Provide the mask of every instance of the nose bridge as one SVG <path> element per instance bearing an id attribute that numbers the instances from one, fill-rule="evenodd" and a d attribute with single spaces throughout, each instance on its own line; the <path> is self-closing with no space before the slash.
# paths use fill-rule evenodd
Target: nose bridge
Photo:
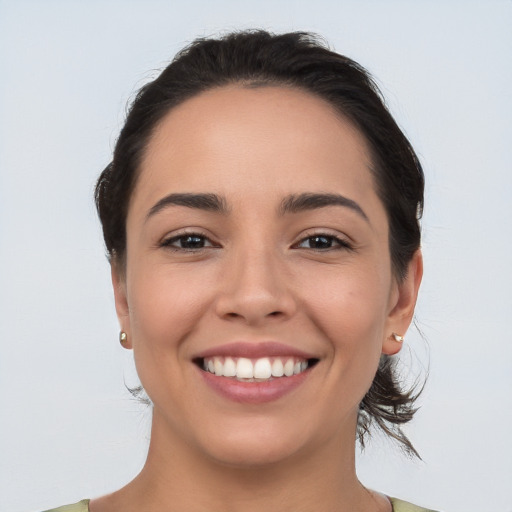
<path id="1" fill-rule="evenodd" d="M 253 240 L 234 248 L 226 260 L 220 295 L 218 301 L 218 311 L 221 316 L 232 318 L 242 318 L 249 323 L 254 323 L 268 317 L 282 317 L 291 315 L 294 310 L 294 304 L 281 255 L 268 243 L 257 242 Z"/>

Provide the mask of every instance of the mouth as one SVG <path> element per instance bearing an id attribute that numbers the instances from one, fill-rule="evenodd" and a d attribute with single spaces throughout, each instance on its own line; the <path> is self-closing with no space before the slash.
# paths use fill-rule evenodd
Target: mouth
<path id="1" fill-rule="evenodd" d="M 314 354 L 305 352 L 294 346 L 272 341 L 253 343 L 245 341 L 224 344 L 209 348 L 193 356 L 192 360 L 198 369 L 204 383 L 218 395 L 233 402 L 253 405 L 271 403 L 284 397 L 303 387 L 304 383 L 310 381 L 315 366 L 321 360 Z"/>
<path id="2" fill-rule="evenodd" d="M 286 357 L 273 356 L 265 357 L 253 358 L 230 356 L 211 356 L 207 357 L 199 358 L 194 359 L 194 363 L 203 371 L 218 377 L 222 377 L 241 382 L 267 382 L 279 379 L 286 379 L 303 373 L 315 366 L 319 360 L 315 358 L 307 358 L 286 356 Z"/>

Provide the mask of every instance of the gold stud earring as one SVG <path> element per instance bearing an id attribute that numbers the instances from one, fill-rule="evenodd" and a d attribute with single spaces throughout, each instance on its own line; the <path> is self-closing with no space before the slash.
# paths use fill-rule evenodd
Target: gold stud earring
<path id="1" fill-rule="evenodd" d="M 126 332 L 122 331 L 119 334 L 119 340 L 122 345 L 124 345 L 127 341 L 127 336 Z"/>
<path id="2" fill-rule="evenodd" d="M 401 343 L 403 343 L 404 339 L 404 337 L 394 332 L 393 331 L 392 336 L 396 342 Z"/>

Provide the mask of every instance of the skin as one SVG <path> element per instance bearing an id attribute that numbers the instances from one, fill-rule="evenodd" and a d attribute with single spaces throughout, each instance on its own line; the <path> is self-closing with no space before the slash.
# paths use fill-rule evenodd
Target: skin
<path id="1" fill-rule="evenodd" d="M 391 269 L 386 212 L 376 193 L 370 167 L 369 151 L 364 137 L 324 101 L 301 91 L 277 87 L 245 88 L 232 86 L 204 92 L 173 109 L 156 128 L 147 148 L 128 211 L 126 267 L 112 266 L 115 298 L 121 329 L 127 333 L 141 382 L 154 404 L 151 441 L 147 462 L 139 476 L 119 492 L 91 501 L 90 512 L 151 510 L 252 512 L 264 510 L 323 511 L 391 511 L 388 499 L 363 487 L 355 475 L 354 448 L 358 405 L 372 382 L 381 354 L 395 354 L 401 346 L 390 333 L 405 333 L 411 321 L 422 272 L 421 253 L 414 254 L 406 279 L 398 283 Z M 236 403 L 219 395 L 206 386 L 192 357 L 208 348 L 239 340 L 255 343 L 273 339 L 315 355 L 319 361 L 299 388 L 275 401 L 261 404 Z M 284 198 L 303 193 L 336 193 L 356 202 L 364 214 L 346 206 L 335 205 L 282 214 L 279 209 Z M 212 193 L 222 197 L 228 211 L 224 213 L 170 204 L 148 217 L 150 210 L 170 193 Z M 199 233 L 202 249 L 184 250 L 183 246 L 184 234 Z M 314 235 L 326 237 L 318 249 Z"/>

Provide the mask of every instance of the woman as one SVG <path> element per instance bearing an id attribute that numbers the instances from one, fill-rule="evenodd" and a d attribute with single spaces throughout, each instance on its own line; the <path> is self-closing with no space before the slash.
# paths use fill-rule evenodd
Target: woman
<path id="1" fill-rule="evenodd" d="M 423 174 L 413 149 L 388 112 L 367 72 L 356 63 L 327 49 L 310 35 L 297 33 L 274 36 L 260 30 L 232 34 L 218 40 L 198 40 L 181 52 L 156 80 L 143 87 L 133 103 L 110 163 L 97 181 L 96 200 L 110 261 L 122 345 L 133 350 L 139 378 L 153 405 L 151 440 L 146 465 L 134 480 L 115 493 L 61 509 L 78 512 L 183 511 L 250 511 L 273 510 L 399 512 L 425 510 L 365 488 L 356 477 L 354 457 L 356 435 L 362 441 L 374 423 L 412 454 L 416 451 L 399 427 L 413 417 L 415 394 L 400 389 L 392 356 L 400 351 L 405 333 L 411 321 L 422 274 L 419 221 L 423 203 Z"/>

